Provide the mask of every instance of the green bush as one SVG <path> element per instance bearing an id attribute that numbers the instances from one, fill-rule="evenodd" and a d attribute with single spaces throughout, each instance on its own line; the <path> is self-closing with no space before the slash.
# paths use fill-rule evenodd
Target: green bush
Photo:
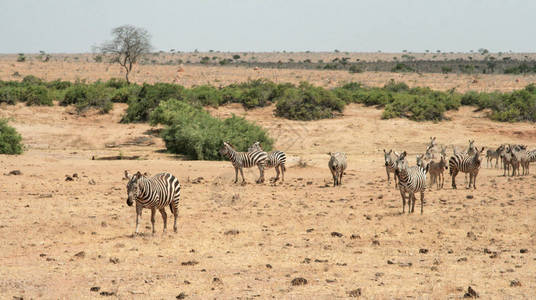
<path id="1" fill-rule="evenodd" d="M 200 85 L 202 86 L 197 86 L 190 89 L 187 93 L 187 98 L 188 102 L 204 106 L 210 106 L 217 107 L 223 103 L 222 93 L 216 88 L 212 86 L 208 85 Z"/>
<path id="2" fill-rule="evenodd" d="M 439 121 L 444 119 L 443 113 L 446 111 L 444 104 L 428 96 L 419 96 L 408 94 L 396 94 L 392 103 L 387 104 L 381 118 L 386 119 L 398 117 L 404 117 L 416 121 L 434 120 Z"/>
<path id="3" fill-rule="evenodd" d="M 37 105 L 44 105 L 51 106 L 53 105 L 53 101 L 48 89 L 44 86 L 36 85 L 32 85 L 25 88 L 22 95 L 24 100 L 28 106 Z"/>
<path id="4" fill-rule="evenodd" d="M 145 122 L 149 120 L 149 116 L 153 109 L 154 109 L 159 105 L 160 101 L 164 101 L 170 99 L 175 99 L 184 100 L 187 94 L 183 86 L 166 83 L 157 83 L 153 85 L 143 84 L 137 97 L 129 100 L 127 110 L 121 121 L 122 123 L 137 122 Z"/>
<path id="5" fill-rule="evenodd" d="M 288 88 L 283 91 L 282 95 L 278 97 L 277 101 L 275 114 L 280 117 L 297 120 L 315 120 L 325 118 L 331 118 L 334 116 L 334 112 L 342 112 L 345 104 L 341 99 L 337 98 L 333 92 L 320 87 L 316 87 L 307 83 L 302 83 L 296 88 Z"/>
<path id="6" fill-rule="evenodd" d="M 117 89 L 125 88 L 125 87 L 129 86 L 129 84 L 126 80 L 122 79 L 115 78 L 111 78 L 111 79 L 105 82 L 105 86 Z"/>
<path id="7" fill-rule="evenodd" d="M 16 102 L 24 101 L 24 93 L 25 89 L 20 87 L 6 86 L 1 86 L 0 89 L 0 103 L 6 103 L 12 105 L 18 103 Z"/>
<path id="8" fill-rule="evenodd" d="M 7 124 L 7 120 L 3 119 L 0 119 L 0 154 L 20 154 L 23 152 L 23 148 L 21 142 L 22 139 L 15 129 Z"/>
<path id="9" fill-rule="evenodd" d="M 254 141 L 260 141 L 266 151 L 269 151 L 273 142 L 268 136 L 265 130 L 258 126 L 249 122 L 243 118 L 234 116 L 223 121 L 213 117 L 201 108 L 195 107 L 180 100 L 173 99 L 159 103 L 161 104 L 151 113 L 150 120 L 152 125 L 161 124 L 167 125 L 161 133 L 169 152 L 187 155 L 190 159 L 203 160 L 218 160 L 222 159 L 219 150 L 222 146 L 223 141 L 228 141 L 236 147 L 240 151 L 245 151 Z"/>
<path id="10" fill-rule="evenodd" d="M 349 69 L 349 73 L 361 73 L 363 72 L 363 68 L 362 70 L 358 65 L 351 65 Z"/>
<path id="11" fill-rule="evenodd" d="M 44 83 L 43 80 L 33 75 L 28 75 L 23 78 L 22 83 L 25 85 L 40 85 Z"/>
<path id="12" fill-rule="evenodd" d="M 100 83 L 96 83 L 91 85 L 81 84 L 80 83 L 74 85 L 66 90 L 64 98 L 59 104 L 65 106 L 74 104 L 78 112 L 80 113 L 89 109 L 92 108 L 98 109 L 101 113 L 107 113 L 113 108 L 113 104 L 111 100 L 112 88 L 106 88 L 104 84 Z"/>
<path id="13" fill-rule="evenodd" d="M 141 89 L 141 87 L 137 85 L 131 84 L 131 85 L 119 87 L 113 93 L 111 97 L 112 102 L 127 103 L 132 100 L 136 100 Z"/>

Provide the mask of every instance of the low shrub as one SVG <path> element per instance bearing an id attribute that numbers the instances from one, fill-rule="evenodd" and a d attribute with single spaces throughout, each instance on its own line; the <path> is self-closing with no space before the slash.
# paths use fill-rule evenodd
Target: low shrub
<path id="1" fill-rule="evenodd" d="M 0 119 L 0 154 L 21 154 L 23 151 L 23 147 L 21 143 L 22 139 L 20 135 L 15 129 L 7 124 L 7 120 L 3 119 Z"/>
<path id="2" fill-rule="evenodd" d="M 26 102 L 26 105 L 30 106 L 35 105 L 44 105 L 51 106 L 53 105 L 53 101 L 48 89 L 44 86 L 36 85 L 27 86 L 23 91 L 22 97 L 22 101 Z"/>
<path id="3" fill-rule="evenodd" d="M 295 120 L 314 120 L 326 118 L 332 118 L 336 112 L 341 113 L 344 107 L 345 102 L 335 96 L 335 94 L 331 91 L 320 87 L 316 87 L 308 83 L 303 82 L 298 87 L 292 88 L 288 88 L 283 91 L 282 95 L 277 98 L 276 109 L 275 113 L 277 116 Z"/>
<path id="4" fill-rule="evenodd" d="M 162 132 L 162 136 L 165 142 L 167 150 L 173 153 L 184 154 L 192 159 L 201 160 L 219 160 L 224 158 L 218 153 L 224 141 L 228 141 L 236 147 L 238 151 L 246 151 L 249 146 L 256 141 L 260 141 L 266 151 L 269 151 L 273 142 L 268 136 L 265 130 L 258 126 L 240 117 L 233 116 L 223 121 L 213 117 L 207 112 L 200 108 L 176 99 L 172 99 L 160 103 L 158 107 L 151 113 L 150 119 L 151 125 L 164 124 L 166 126 Z"/>
<path id="5" fill-rule="evenodd" d="M 109 88 L 106 88 L 104 84 L 100 83 L 90 85 L 80 84 L 80 83 L 74 85 L 66 90 L 64 98 L 60 101 L 60 105 L 66 106 L 74 104 L 78 112 L 80 113 L 92 108 L 98 109 L 102 113 L 107 113 L 113 108 L 113 104 L 111 100 L 113 89 Z"/>
<path id="6" fill-rule="evenodd" d="M 4 103 L 12 105 L 16 104 L 17 102 L 24 101 L 24 88 L 11 86 L 1 86 L 0 89 L 0 103 Z"/>
<path id="7" fill-rule="evenodd" d="M 170 99 L 176 99 L 183 100 L 187 95 L 185 88 L 179 85 L 164 83 L 157 83 L 153 85 L 147 84 L 143 84 L 136 98 L 133 98 L 128 101 L 128 107 L 121 121 L 122 123 L 137 122 L 145 122 L 149 120 L 150 113 L 159 105 L 160 101 L 164 101 Z"/>

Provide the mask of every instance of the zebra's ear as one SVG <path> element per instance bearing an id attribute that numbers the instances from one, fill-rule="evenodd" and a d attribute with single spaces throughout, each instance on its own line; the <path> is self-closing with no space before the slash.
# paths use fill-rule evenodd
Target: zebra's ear
<path id="1" fill-rule="evenodd" d="M 124 178 L 128 180 L 132 179 L 131 178 L 131 175 L 129 175 L 128 170 L 125 170 L 124 173 Z"/>
<path id="2" fill-rule="evenodd" d="M 394 154 L 398 157 L 401 155 L 396 151 L 394 151 Z M 391 149 L 391 151 L 392 151 L 392 150 Z"/>
<path id="3" fill-rule="evenodd" d="M 383 149 L 383 152 L 386 153 L 386 151 L 387 150 Z"/>
<path id="4" fill-rule="evenodd" d="M 330 152 L 326 153 L 330 156 L 332 156 L 332 153 Z"/>
<path id="5" fill-rule="evenodd" d="M 136 179 L 141 177 L 142 175 L 139 170 L 135 175 Z"/>

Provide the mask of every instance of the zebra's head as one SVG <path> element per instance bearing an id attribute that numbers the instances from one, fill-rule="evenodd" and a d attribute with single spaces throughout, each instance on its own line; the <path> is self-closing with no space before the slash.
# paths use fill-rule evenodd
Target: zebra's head
<path id="1" fill-rule="evenodd" d="M 223 146 L 219 151 L 219 152 L 222 156 L 229 157 L 230 153 L 230 149 L 233 149 L 231 145 L 227 142 L 223 142 Z"/>
<path id="2" fill-rule="evenodd" d="M 137 198 L 140 192 L 138 181 L 141 178 L 145 176 L 138 171 L 135 175 L 130 175 L 125 169 L 125 178 L 128 179 L 127 188 L 127 204 L 128 206 L 132 206 L 134 202 Z"/>
<path id="3" fill-rule="evenodd" d="M 402 170 L 407 168 L 408 166 L 408 164 L 405 158 L 406 158 L 407 153 L 405 150 L 403 153 L 399 155 L 395 162 L 395 175 L 401 171 Z"/>
<path id="4" fill-rule="evenodd" d="M 387 166 L 392 163 L 394 163 L 394 157 L 391 155 L 393 151 L 391 148 L 389 151 L 386 151 L 384 148 L 383 150 L 384 152 L 385 166 Z"/>
<path id="5" fill-rule="evenodd" d="M 259 141 L 256 141 L 256 142 L 252 144 L 252 146 L 248 148 L 248 152 L 257 151 L 262 151 L 262 149 Z"/>

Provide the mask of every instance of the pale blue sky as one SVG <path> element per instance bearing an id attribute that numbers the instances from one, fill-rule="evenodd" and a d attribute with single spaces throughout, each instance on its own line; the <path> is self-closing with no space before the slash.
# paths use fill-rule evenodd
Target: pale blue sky
<path id="1" fill-rule="evenodd" d="M 465 51 L 486 48 L 494 52 L 512 50 L 516 52 L 536 52 L 536 1 L 524 0 L 372 0 L 362 1 L 324 0 L 264 0 L 201 0 L 183 1 L 161 0 L 146 1 L 128 0 L 49 0 L 0 0 L 0 53 L 34 53 L 40 50 L 52 53 L 63 52 L 90 52 L 92 47 L 110 38 L 110 32 L 113 27 L 129 24 L 145 28 L 150 32 L 155 49 L 168 51 L 172 48 L 183 51 L 199 50 L 242 51 L 332 51 L 336 49 L 344 51 L 374 52 L 378 50 L 385 52 L 399 52 L 404 49 L 419 52 L 426 50 Z"/>

